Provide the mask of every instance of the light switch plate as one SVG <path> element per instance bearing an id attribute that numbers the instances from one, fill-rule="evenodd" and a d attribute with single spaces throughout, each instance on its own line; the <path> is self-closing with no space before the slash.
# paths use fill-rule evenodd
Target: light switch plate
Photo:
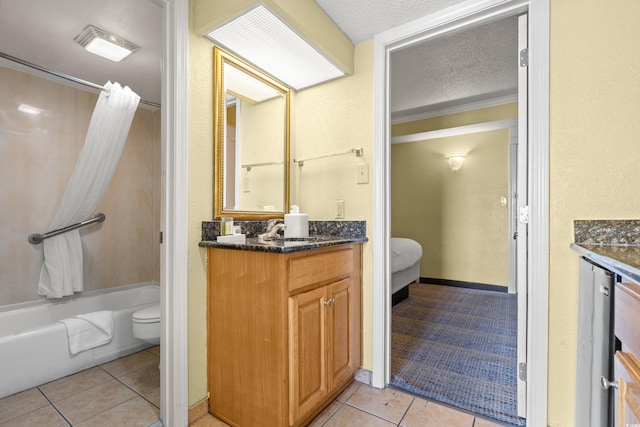
<path id="1" fill-rule="evenodd" d="M 345 217 L 345 204 L 344 200 L 337 200 L 335 201 L 336 207 L 336 219 L 344 219 Z"/>
<path id="2" fill-rule="evenodd" d="M 369 182 L 369 172 L 368 163 L 363 163 L 365 164 L 358 164 L 357 167 L 357 184 L 365 184 Z"/>

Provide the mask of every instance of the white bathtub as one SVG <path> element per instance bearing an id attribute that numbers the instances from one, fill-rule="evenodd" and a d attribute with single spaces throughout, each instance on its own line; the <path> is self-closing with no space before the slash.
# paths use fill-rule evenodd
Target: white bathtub
<path id="1" fill-rule="evenodd" d="M 160 297 L 159 286 L 151 282 L 121 287 L 107 291 L 86 292 L 79 296 L 74 296 L 52 301 L 41 301 L 0 307 L 0 379 L 0 398 L 16 393 L 149 347 L 149 344 L 134 337 L 132 329 L 132 314 L 140 308 L 158 302 Z M 92 312 L 100 310 L 112 310 L 114 314 L 114 335 L 111 343 L 72 356 L 69 351 L 67 334 L 64 324 L 57 321 L 79 314 Z"/>

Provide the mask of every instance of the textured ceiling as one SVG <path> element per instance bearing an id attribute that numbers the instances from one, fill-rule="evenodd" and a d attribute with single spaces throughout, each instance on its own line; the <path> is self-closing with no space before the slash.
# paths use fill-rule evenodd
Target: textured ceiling
<path id="1" fill-rule="evenodd" d="M 161 53 L 161 7 L 153 0 L 0 0 L 0 51 L 47 68 L 98 84 L 104 84 L 109 80 L 128 85 L 145 100 L 160 103 Z M 393 54 L 392 59 L 391 105 L 393 116 L 431 111 L 449 106 L 503 95 L 515 92 L 515 25 L 513 20 L 495 23 L 450 36 L 438 38 Z M 464 0 L 315 0 L 354 43 L 371 39 L 374 35 L 459 3 Z M 130 41 L 141 46 L 141 50 L 117 64 L 87 52 L 72 40 L 88 23 L 117 34 Z"/>
<path id="2" fill-rule="evenodd" d="M 459 3 L 465 0 L 314 0 L 333 20 L 351 40 L 355 44 L 371 39 L 374 35 Z"/>
<path id="3" fill-rule="evenodd" d="M 433 39 L 391 54 L 391 67 L 390 106 L 393 117 L 429 113 L 447 108 L 517 94 L 518 55 L 517 50 L 517 17 L 513 16 L 451 35 Z"/>
<path id="4" fill-rule="evenodd" d="M 404 117 L 431 114 L 444 109 L 517 94 L 517 17 L 512 17 L 451 35 L 432 39 L 391 54 L 390 110 L 394 119 L 400 120 Z M 377 34 L 462 2 L 462 0 L 314 0 L 355 44 L 371 39 Z"/>

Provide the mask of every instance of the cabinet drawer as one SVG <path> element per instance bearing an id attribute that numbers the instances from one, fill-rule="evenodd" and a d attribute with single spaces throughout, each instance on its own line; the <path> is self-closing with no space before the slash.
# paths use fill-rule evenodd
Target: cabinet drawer
<path id="1" fill-rule="evenodd" d="M 638 326 L 640 323 L 640 286 L 633 283 L 621 282 L 616 285 L 615 296 L 615 334 L 623 344 L 624 348 L 636 355 L 640 355 L 640 330 Z"/>
<path id="2" fill-rule="evenodd" d="M 308 255 L 299 257 L 293 257 L 289 259 L 289 281 L 288 286 L 290 292 L 299 289 L 315 284 L 321 284 L 341 276 L 348 275 L 353 271 L 354 265 L 354 259 L 353 248 L 348 247 L 343 249 L 329 251 L 321 253 L 309 253 Z"/>

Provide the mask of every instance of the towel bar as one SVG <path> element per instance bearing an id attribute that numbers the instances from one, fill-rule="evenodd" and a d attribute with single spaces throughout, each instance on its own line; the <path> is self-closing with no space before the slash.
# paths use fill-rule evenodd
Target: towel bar
<path id="1" fill-rule="evenodd" d="M 101 213 L 97 213 L 94 218 L 89 219 L 82 222 L 70 225 L 66 227 L 55 230 L 42 234 L 37 233 L 29 235 L 28 239 L 29 243 L 33 244 L 37 244 L 42 243 L 43 240 L 87 225 L 97 222 L 103 222 L 106 218 L 105 214 Z"/>

